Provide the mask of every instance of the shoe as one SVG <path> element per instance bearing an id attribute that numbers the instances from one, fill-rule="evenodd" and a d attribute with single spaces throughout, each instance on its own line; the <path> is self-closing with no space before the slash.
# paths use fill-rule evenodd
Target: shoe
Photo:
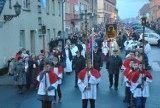
<path id="1" fill-rule="evenodd" d="M 113 88 L 116 90 L 118 90 L 118 87 Z"/>
<path id="2" fill-rule="evenodd" d="M 129 103 L 127 106 L 127 108 L 131 108 Z"/>
<path id="3" fill-rule="evenodd" d="M 19 94 L 22 94 L 24 92 L 20 91 L 19 90 Z"/>
<path id="4" fill-rule="evenodd" d="M 75 88 L 78 88 L 77 84 L 76 86 L 75 84 Z"/>
<path id="5" fill-rule="evenodd" d="M 111 85 L 108 87 L 111 88 L 113 86 Z"/>
<path id="6" fill-rule="evenodd" d="M 53 103 L 56 104 L 56 99 L 54 99 Z"/>
<path id="7" fill-rule="evenodd" d="M 58 103 L 61 103 L 61 99 L 60 100 L 59 98 Z"/>
<path id="8" fill-rule="evenodd" d="M 125 99 L 124 98 L 123 103 L 126 103 L 128 101 Z"/>

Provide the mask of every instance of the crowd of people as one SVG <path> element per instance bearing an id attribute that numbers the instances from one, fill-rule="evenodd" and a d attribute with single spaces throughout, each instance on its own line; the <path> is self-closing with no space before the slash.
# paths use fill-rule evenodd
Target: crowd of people
<path id="1" fill-rule="evenodd" d="M 55 105 L 57 101 L 56 94 L 58 94 L 58 102 L 61 103 L 62 96 L 61 87 L 62 82 L 64 74 L 68 74 L 69 75 L 73 72 L 75 72 L 75 88 L 79 88 L 82 93 L 82 108 L 87 108 L 87 104 L 89 99 L 91 106 L 91 108 L 95 108 L 96 92 L 101 78 L 101 74 L 100 72 L 103 67 L 103 63 L 105 62 L 106 66 L 105 68 L 109 75 L 109 88 L 112 88 L 114 82 L 114 89 L 118 91 L 119 80 L 119 76 L 120 70 L 123 70 L 123 80 L 125 84 L 126 89 L 124 102 L 126 102 L 129 108 L 134 102 L 135 108 L 145 108 L 146 97 L 149 97 L 149 84 L 152 80 L 152 76 L 147 70 L 151 68 L 148 61 L 148 55 L 151 50 L 150 46 L 146 41 L 144 47 L 144 54 L 143 56 L 142 42 L 135 38 L 134 33 L 131 35 L 129 35 L 125 32 L 121 32 L 124 31 L 121 26 L 125 24 L 117 24 L 120 32 L 117 35 L 117 39 L 106 39 L 105 32 L 105 25 L 101 24 L 94 27 L 94 34 L 91 28 L 88 30 L 89 40 L 85 40 L 85 35 L 84 31 L 69 35 L 68 39 L 60 39 L 59 37 L 55 39 L 51 39 L 49 46 L 49 51 L 41 50 L 39 55 L 32 54 L 24 49 L 20 50 L 16 55 L 10 59 L 9 68 L 9 75 L 13 75 L 14 79 L 19 90 L 19 94 L 24 94 L 24 85 L 28 91 L 32 87 L 38 90 L 38 98 L 42 103 L 42 108 L 51 108 L 52 100 Z M 121 51 L 125 51 L 125 58 L 124 62 L 121 55 Z M 86 52 L 90 52 L 88 55 L 90 59 L 86 60 Z M 130 45 L 135 41 L 136 45 Z M 86 41 L 88 42 L 88 46 L 85 45 Z M 46 63 L 46 66 L 43 64 Z"/>

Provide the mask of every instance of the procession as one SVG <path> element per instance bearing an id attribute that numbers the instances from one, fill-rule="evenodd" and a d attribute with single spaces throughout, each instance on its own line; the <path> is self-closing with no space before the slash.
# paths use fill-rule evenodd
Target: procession
<path id="1" fill-rule="evenodd" d="M 48 24 L 41 20 L 42 17 L 38 17 L 38 22 L 42 22 L 38 25 L 38 29 L 30 31 L 30 37 L 25 36 L 25 30 L 23 30 L 23 26 L 21 26 L 20 35 L 19 39 L 15 38 L 19 41 L 20 48 L 13 49 L 12 42 L 10 47 L 2 47 L 8 51 L 1 64 L 5 64 L 6 68 L 0 70 L 0 87 L 0 91 L 2 98 L 0 101 L 0 108 L 43 108 L 123 108 L 160 108 L 158 96 L 158 84 L 158 74 L 160 67 L 159 54 L 160 40 L 159 31 L 160 25 L 157 18 L 157 23 L 155 23 L 155 28 L 153 22 L 149 23 L 149 19 L 147 15 L 146 16 L 142 15 L 136 19 L 129 19 L 123 20 L 118 17 L 118 10 L 116 10 L 111 14 L 111 18 L 107 20 L 107 15 L 101 18 L 101 13 L 98 17 L 101 21 L 101 23 L 90 24 L 94 22 L 94 18 L 91 13 L 86 13 L 90 10 L 85 9 L 84 12 L 80 13 L 80 17 L 74 16 L 75 19 L 70 20 L 71 26 L 67 32 L 68 23 L 64 23 L 69 17 L 66 11 L 68 9 L 67 5 L 70 1 L 57 2 L 59 7 L 62 2 L 62 9 L 59 8 L 59 17 L 62 17 L 62 31 L 59 31 L 58 20 L 54 28 L 51 32 Z M 47 15 L 50 15 L 48 6 L 50 2 L 47 0 L 40 0 L 38 3 L 38 14 L 41 14 L 41 5 L 47 11 Z M 74 14 L 79 11 L 79 5 L 74 5 L 72 10 Z M 4 23 L 8 24 L 15 16 L 10 19 L 6 14 Z M 116 0 L 110 0 L 106 2 L 116 6 Z M 15 11 L 18 6 L 21 8 L 17 1 L 15 6 L 14 4 Z M 95 0 L 91 1 L 93 10 L 94 6 L 97 2 L 92 2 Z M 78 24 L 82 19 L 83 21 L 80 26 Z M 11 3 L 10 0 L 2 3 L 5 3 Z M 27 2 L 23 1 L 23 2 L 27 7 Z M 22 13 L 16 13 L 18 17 Z M 33 1 L 28 4 L 34 3 L 38 1 Z M 37 32 L 39 37 L 33 37 L 37 35 Z M 51 2 L 55 5 L 54 0 Z M 52 13 L 53 17 L 56 13 Z M 9 82 L 10 84 L 4 84 Z"/>
<path id="2" fill-rule="evenodd" d="M 126 103 L 126 108 L 145 108 L 146 101 L 149 96 L 149 85 L 152 81 L 152 76 L 147 67 L 149 67 L 148 60 L 144 60 L 145 58 L 143 53 L 150 52 L 151 49 L 147 48 L 147 44 L 143 40 L 139 41 L 135 40 L 133 36 L 129 36 L 125 37 L 125 41 L 119 34 L 125 34 L 120 32 L 116 34 L 112 35 L 112 33 L 108 32 L 108 28 L 104 28 L 103 29 L 104 25 L 98 25 L 95 29 L 99 32 L 90 31 L 87 27 L 87 36 L 83 33 L 72 34 L 69 38 L 65 40 L 65 44 L 59 39 L 55 40 L 51 39 L 49 46 L 50 51 L 45 51 L 45 48 L 41 50 L 39 55 L 31 54 L 24 49 L 21 50 L 16 54 L 15 59 L 13 56 L 10 60 L 9 67 L 9 73 L 7 74 L 13 76 L 19 91 L 18 93 L 21 95 L 25 94 L 25 89 L 29 90 L 33 87 L 37 92 L 37 99 L 42 102 L 42 108 L 52 108 L 52 104 L 61 103 L 63 99 L 63 92 L 61 92 L 61 86 L 63 86 L 63 78 L 64 74 L 69 75 L 75 73 L 75 84 L 74 86 L 76 90 L 78 87 L 82 94 L 82 108 L 87 108 L 88 100 L 90 101 L 90 107 L 95 108 L 95 104 L 97 92 L 101 80 L 101 70 L 103 67 L 106 69 L 106 73 L 108 73 L 109 89 L 112 89 L 112 85 L 116 92 L 118 92 L 119 83 L 124 83 L 125 90 L 125 94 L 123 102 Z M 129 46 L 132 41 L 138 42 L 137 46 Z M 122 59 L 121 55 L 121 51 L 125 51 L 125 58 Z M 119 74 L 123 74 L 122 81 L 119 81 Z M 115 28 L 115 32 L 118 27 L 117 24 L 114 24 Z M 120 44 L 118 39 L 122 39 L 122 45 Z M 88 41 L 86 41 L 86 36 Z M 105 66 L 102 65 L 105 64 Z"/>

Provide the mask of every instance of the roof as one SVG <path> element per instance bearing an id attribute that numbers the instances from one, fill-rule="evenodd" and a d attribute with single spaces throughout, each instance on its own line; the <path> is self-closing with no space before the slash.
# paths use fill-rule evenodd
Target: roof
<path id="1" fill-rule="evenodd" d="M 150 7 L 149 9 L 150 4 L 148 3 L 146 4 L 142 5 L 144 6 L 139 10 L 140 15 L 142 15 L 150 12 Z"/>

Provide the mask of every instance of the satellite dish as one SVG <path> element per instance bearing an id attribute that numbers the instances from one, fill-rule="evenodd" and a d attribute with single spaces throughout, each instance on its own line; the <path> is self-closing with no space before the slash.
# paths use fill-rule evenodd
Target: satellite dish
<path id="1" fill-rule="evenodd" d="M 75 11 L 79 11 L 79 6 L 77 5 L 74 6 Z"/>

